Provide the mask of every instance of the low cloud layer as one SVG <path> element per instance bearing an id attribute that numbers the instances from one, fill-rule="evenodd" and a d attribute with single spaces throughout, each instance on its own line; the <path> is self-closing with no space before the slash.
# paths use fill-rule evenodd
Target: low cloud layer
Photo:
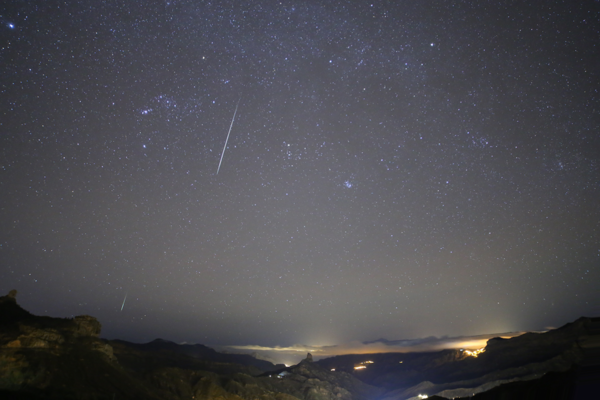
<path id="1" fill-rule="evenodd" d="M 299 344 L 286 347 L 268 347 L 255 345 L 233 346 L 221 346 L 217 350 L 238 353 L 251 353 L 260 358 L 277 363 L 294 364 L 305 358 L 307 353 L 311 353 L 315 360 L 338 355 L 351 354 L 366 354 L 396 352 L 400 353 L 437 351 L 445 349 L 475 349 L 485 347 L 488 340 L 494 337 L 508 338 L 518 336 L 525 332 L 509 332 L 510 333 L 475 335 L 477 336 L 446 337 L 439 338 L 432 337 L 404 340 L 391 340 L 381 339 L 374 341 L 362 342 L 356 341 L 338 345 L 324 346 L 314 346 Z"/>

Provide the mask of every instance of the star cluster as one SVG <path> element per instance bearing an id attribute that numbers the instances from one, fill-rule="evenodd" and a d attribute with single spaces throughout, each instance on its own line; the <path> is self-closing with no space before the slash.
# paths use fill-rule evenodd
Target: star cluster
<path id="1" fill-rule="evenodd" d="M 322 344 L 387 337 L 394 339 L 539 329 L 600 313 L 600 231 L 599 13 L 596 2 L 550 2 L 533 5 L 501 1 L 333 2 L 148 1 L 9 2 L 1 8 L 0 56 L 0 290 L 19 289 L 19 301 L 33 312 L 57 316 L 89 314 L 100 318 L 105 336 L 141 341 L 162 337 L 173 340 L 214 344 L 267 345 Z M 239 105 L 218 175 L 217 168 L 238 100 Z"/>

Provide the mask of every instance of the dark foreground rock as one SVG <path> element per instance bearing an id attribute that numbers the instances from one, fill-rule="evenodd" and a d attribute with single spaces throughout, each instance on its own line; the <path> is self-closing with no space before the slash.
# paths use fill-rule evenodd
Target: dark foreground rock
<path id="1" fill-rule="evenodd" d="M 176 400 L 185 399 L 224 400 L 370 400 L 378 397 L 384 392 L 345 373 L 334 374 L 315 363 L 305 362 L 283 373 L 263 373 L 269 369 L 277 370 L 281 367 L 246 355 L 222 354 L 202 345 L 179 345 L 161 339 L 145 344 L 135 344 L 122 341 L 106 341 L 99 339 L 101 325 L 94 317 L 84 316 L 67 319 L 34 316 L 19 306 L 16 301 L 16 293 L 12 292 L 7 296 L 0 297 L 0 399 L 78 399 L 93 400 L 110 399 L 153 400 L 157 399 Z"/>
<path id="2" fill-rule="evenodd" d="M 120 367 L 109 344 L 98 338 L 101 328 L 100 322 L 90 316 L 80 316 L 70 319 L 65 319 L 35 316 L 23 309 L 17 304 L 15 295 L 12 291 L 8 296 L 0 297 L 0 398 L 22 399 L 91 399 L 112 398 L 117 395 L 121 398 L 136 398 L 159 399 L 154 393 Z"/>

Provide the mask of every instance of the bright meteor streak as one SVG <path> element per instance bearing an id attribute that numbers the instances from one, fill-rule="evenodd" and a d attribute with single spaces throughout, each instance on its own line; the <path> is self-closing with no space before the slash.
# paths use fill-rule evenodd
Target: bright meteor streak
<path id="1" fill-rule="evenodd" d="M 126 293 L 124 300 L 122 304 L 121 310 L 122 312 L 127 296 L 127 295 Z"/>
<path id="2" fill-rule="evenodd" d="M 222 152 L 220 160 L 216 174 L 218 175 L 223 158 L 231 131 L 235 118 L 241 97 L 240 98 L 236 106 L 232 120 L 230 126 Z"/>

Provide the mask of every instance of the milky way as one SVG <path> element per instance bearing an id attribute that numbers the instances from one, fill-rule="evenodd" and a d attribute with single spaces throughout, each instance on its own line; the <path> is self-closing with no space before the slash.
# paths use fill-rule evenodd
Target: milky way
<path id="1" fill-rule="evenodd" d="M 544 329 L 585 316 L 600 316 L 600 116 L 599 111 L 600 19 L 597 2 L 546 2 L 533 5 L 503 1 L 322 1 L 195 1 L 103 2 L 87 0 L 75 2 L 9 1 L 0 10 L 0 292 L 18 289 L 18 302 L 33 313 L 64 317 L 89 313 L 102 321 L 104 337 L 146 342 L 155 338 L 210 344 L 285 346 L 297 343 L 320 345 L 381 338 L 402 339 Z M 226 149 L 223 140 L 240 95 L 239 107 Z M 216 175 L 222 150 L 228 154 Z"/>

